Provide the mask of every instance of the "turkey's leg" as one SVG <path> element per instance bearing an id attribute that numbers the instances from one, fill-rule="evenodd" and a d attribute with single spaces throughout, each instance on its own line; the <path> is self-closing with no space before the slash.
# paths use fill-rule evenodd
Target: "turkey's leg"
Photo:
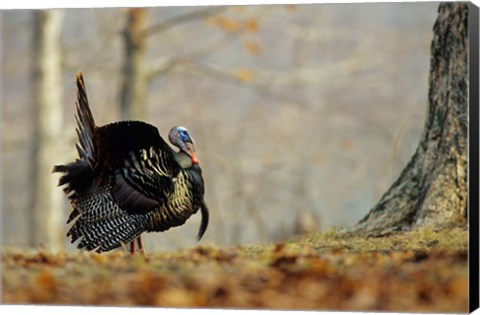
<path id="1" fill-rule="evenodd" d="M 145 249 L 144 251 L 143 241 L 141 237 L 141 236 L 142 235 L 138 236 L 136 240 L 137 240 L 137 243 L 139 248 L 139 252 L 141 252 L 144 256 L 145 254 Z"/>
<path id="2" fill-rule="evenodd" d="M 130 254 L 134 255 L 135 253 L 135 242 L 133 241 L 131 242 L 130 243 Z"/>

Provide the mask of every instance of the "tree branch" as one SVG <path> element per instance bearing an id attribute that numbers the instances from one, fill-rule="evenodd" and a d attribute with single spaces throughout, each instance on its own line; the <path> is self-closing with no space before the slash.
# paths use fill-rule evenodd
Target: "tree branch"
<path id="1" fill-rule="evenodd" d="M 184 14 L 167 20 L 163 22 L 149 27 L 144 30 L 140 35 L 144 37 L 150 36 L 156 33 L 160 33 L 165 31 L 172 27 L 185 22 L 190 22 L 195 20 L 207 18 L 211 16 L 215 15 L 229 8 L 230 7 L 224 6 L 217 6 L 212 8 L 210 7 L 206 9 L 196 11 Z"/>
<path id="2" fill-rule="evenodd" d="M 200 58 L 229 44 L 238 38 L 238 34 L 228 34 L 217 42 L 203 49 L 181 56 L 173 58 L 163 57 L 158 58 L 152 62 L 149 72 L 148 76 L 150 80 L 159 75 L 167 72 L 179 64 L 183 63 L 187 63 L 196 58 Z"/>
<path id="3" fill-rule="evenodd" d="M 292 102 L 298 105 L 305 105 L 302 99 L 294 96 L 272 91 L 271 84 L 267 81 L 253 80 L 245 83 L 234 73 L 230 71 L 221 68 L 215 65 L 196 61 L 191 64 L 196 68 L 197 72 L 211 77 L 217 80 L 225 83 L 229 83 L 235 85 L 245 87 L 262 94 L 267 94 L 274 98 L 281 100 L 283 102 L 287 101 Z"/>

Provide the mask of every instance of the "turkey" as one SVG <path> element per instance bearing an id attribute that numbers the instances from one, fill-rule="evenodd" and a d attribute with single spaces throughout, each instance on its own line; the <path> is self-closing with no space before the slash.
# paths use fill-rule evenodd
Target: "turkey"
<path id="1" fill-rule="evenodd" d="M 184 224 L 188 218 L 200 209 L 202 217 L 197 239 L 201 239 L 207 229 L 209 217 L 208 209 L 204 201 L 204 185 L 201 169 L 195 151 L 195 143 L 186 128 L 179 126 L 172 128 L 168 136 L 170 142 L 180 150 L 175 151 L 163 140 L 155 126 L 139 121 L 122 121 L 96 127 L 89 105 L 82 73 L 78 73 L 76 77 L 77 96 L 76 103 L 76 114 L 78 142 L 76 147 L 80 158 L 70 164 L 54 166 L 53 172 L 62 173 L 58 185 L 63 186 L 72 207 L 72 211 L 67 220 L 67 224 L 73 222 L 67 233 L 73 243 L 78 240 L 77 248 L 105 252 L 130 244 L 130 252 L 135 254 L 135 240 L 140 252 L 144 252 L 141 234 L 145 232 L 160 232 Z"/>

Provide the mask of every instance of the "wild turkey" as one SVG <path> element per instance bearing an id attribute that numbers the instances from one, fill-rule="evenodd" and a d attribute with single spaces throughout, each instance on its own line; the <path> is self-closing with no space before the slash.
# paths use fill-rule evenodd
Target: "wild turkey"
<path id="1" fill-rule="evenodd" d="M 77 94 L 76 109 L 77 132 L 79 141 L 76 146 L 80 158 L 70 164 L 54 166 L 53 172 L 63 173 L 59 180 L 59 186 L 65 185 L 64 190 L 73 208 L 67 220 L 67 224 L 74 221 L 67 234 L 72 243 L 80 239 L 77 247 L 100 252 L 110 251 L 130 242 L 130 252 L 135 253 L 135 239 L 140 251 L 144 251 L 141 236 L 142 232 L 159 232 L 184 224 L 189 217 L 201 209 L 202 219 L 197 238 L 201 239 L 207 229 L 209 216 L 208 209 L 204 201 L 204 185 L 199 162 L 196 157 L 194 141 L 185 127 L 179 126 L 172 128 L 169 134 L 169 141 L 180 150 L 174 151 L 161 137 L 156 127 L 140 121 L 122 121 L 96 127 L 88 102 L 83 76 L 80 72 L 76 77 Z"/>

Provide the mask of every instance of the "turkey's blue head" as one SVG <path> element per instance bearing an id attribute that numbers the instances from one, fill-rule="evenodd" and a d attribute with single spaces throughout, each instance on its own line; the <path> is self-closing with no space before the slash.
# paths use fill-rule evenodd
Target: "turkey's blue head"
<path id="1" fill-rule="evenodd" d="M 173 127 L 169 133 L 169 139 L 171 143 L 177 147 L 191 158 L 193 164 L 198 164 L 201 162 L 196 158 L 195 147 L 195 143 L 193 139 L 186 128 L 181 126 Z"/>

